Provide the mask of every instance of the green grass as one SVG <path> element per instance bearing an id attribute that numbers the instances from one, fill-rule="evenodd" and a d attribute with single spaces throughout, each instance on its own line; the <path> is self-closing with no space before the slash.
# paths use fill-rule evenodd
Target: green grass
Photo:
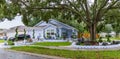
<path id="1" fill-rule="evenodd" d="M 5 41 L 0 39 L 0 43 L 4 43 Z"/>
<path id="2" fill-rule="evenodd" d="M 38 43 L 34 43 L 33 45 L 37 45 L 44 46 L 68 46 L 72 44 L 69 42 L 36 42 Z"/>
<path id="3" fill-rule="evenodd" d="M 120 50 L 112 51 L 74 51 L 66 50 L 52 49 L 40 47 L 30 46 L 24 46 L 20 47 L 12 47 L 11 49 L 19 51 L 31 52 L 32 53 L 42 54 L 56 56 L 67 58 L 78 59 L 120 59 Z"/>
<path id="4" fill-rule="evenodd" d="M 120 40 L 120 37 L 112 37 L 109 39 L 114 40 Z"/>
<path id="5" fill-rule="evenodd" d="M 10 41 L 6 41 L 8 42 L 8 45 L 14 45 L 14 42 Z"/>

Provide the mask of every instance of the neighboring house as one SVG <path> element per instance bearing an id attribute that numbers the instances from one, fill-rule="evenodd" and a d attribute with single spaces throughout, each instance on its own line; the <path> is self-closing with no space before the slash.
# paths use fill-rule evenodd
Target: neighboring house
<path id="1" fill-rule="evenodd" d="M 105 36 L 109 33 L 104 32 L 101 32 L 100 34 L 99 32 L 100 37 L 107 37 Z M 113 31 L 112 31 L 108 34 L 112 36 L 110 37 L 115 37 L 116 35 L 117 34 Z"/>
<path id="2" fill-rule="evenodd" d="M 15 27 L 11 28 L 10 29 L 6 31 L 7 35 L 7 36 L 12 37 L 14 37 L 16 32 L 15 31 L 16 28 L 18 27 L 18 34 L 24 34 L 24 28 L 26 30 L 26 34 L 29 34 L 31 37 L 32 39 L 33 35 L 33 31 L 34 29 L 34 33 L 35 39 L 41 38 L 39 39 L 58 39 L 67 38 L 71 38 L 73 34 L 74 35 L 77 35 L 77 29 L 75 29 L 75 28 L 63 23 L 53 19 L 50 19 L 48 22 L 42 21 L 37 24 L 33 27 L 19 26 Z"/>
<path id="3" fill-rule="evenodd" d="M 25 26 L 18 26 L 14 27 L 13 27 L 7 30 L 6 33 L 8 37 L 15 37 L 16 31 L 15 32 L 16 28 L 18 28 L 18 34 L 23 34 L 24 32 L 24 30 Z"/>
<path id="4" fill-rule="evenodd" d="M 7 36 L 10 38 L 11 37 L 15 37 L 16 32 L 16 28 L 18 28 L 17 32 L 18 30 L 18 36 L 20 34 L 24 34 L 24 28 L 26 30 L 26 34 L 30 35 L 32 39 L 33 35 L 33 30 L 35 30 L 35 32 L 34 36 L 38 36 L 38 35 L 37 31 L 41 32 L 41 29 L 44 27 L 32 27 L 20 26 L 15 26 L 17 27 L 10 28 L 10 29 L 6 31 Z"/>
<path id="5" fill-rule="evenodd" d="M 2 29 L 0 29 L 0 37 L 4 36 L 4 30 Z"/>
<path id="6" fill-rule="evenodd" d="M 2 38 L 4 37 L 6 33 L 5 33 L 7 29 L 0 29 L 0 39 L 4 39 Z"/>

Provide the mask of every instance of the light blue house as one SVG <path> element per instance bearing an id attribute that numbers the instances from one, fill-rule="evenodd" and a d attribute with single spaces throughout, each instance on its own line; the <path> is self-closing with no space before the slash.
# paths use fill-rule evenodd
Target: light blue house
<path id="1" fill-rule="evenodd" d="M 39 30 L 35 29 L 35 33 L 37 33 L 34 35 L 38 37 L 36 38 L 40 37 L 38 38 L 49 39 L 59 39 L 63 38 L 66 39 L 70 39 L 73 35 L 77 35 L 77 29 L 75 29 L 75 28 L 63 23 L 53 19 L 50 19 L 48 22 L 42 21 L 35 25 L 34 27 L 36 27 L 41 28 Z M 30 30 L 30 32 L 31 32 L 31 31 Z"/>
<path id="2" fill-rule="evenodd" d="M 44 21 L 42 21 L 35 25 L 34 27 L 20 26 L 13 27 L 5 31 L 6 35 L 7 33 L 8 38 L 13 37 L 14 37 L 16 33 L 15 29 L 16 30 L 17 27 L 18 29 L 18 34 L 24 34 L 24 28 L 26 30 L 26 34 L 30 35 L 32 39 L 36 39 L 40 38 L 38 39 L 52 40 L 56 40 L 61 39 L 59 40 L 64 39 L 70 39 L 74 37 L 72 36 L 77 36 L 77 29 L 75 29 L 75 28 L 63 23 L 53 19 L 50 19 L 48 22 Z M 33 38 L 34 35 L 35 38 Z"/>

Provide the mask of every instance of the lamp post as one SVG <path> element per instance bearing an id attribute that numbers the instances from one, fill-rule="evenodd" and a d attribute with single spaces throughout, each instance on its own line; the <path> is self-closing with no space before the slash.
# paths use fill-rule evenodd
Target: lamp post
<path id="1" fill-rule="evenodd" d="M 26 40 L 25 42 L 26 38 L 26 30 L 24 28 L 24 43 L 26 43 Z"/>
<path id="2" fill-rule="evenodd" d="M 7 38 L 8 38 L 6 34 L 6 32 L 3 38 L 5 40 L 4 45 L 7 45 Z"/>

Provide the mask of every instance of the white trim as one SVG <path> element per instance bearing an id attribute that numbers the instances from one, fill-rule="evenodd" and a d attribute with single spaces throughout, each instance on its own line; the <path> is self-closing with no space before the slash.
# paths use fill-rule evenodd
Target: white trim
<path id="1" fill-rule="evenodd" d="M 50 19 L 50 21 L 54 21 L 60 23 L 58 24 L 64 25 L 72 29 L 78 30 L 77 29 L 64 23 L 58 21 L 54 19 Z"/>
<path id="2" fill-rule="evenodd" d="M 116 44 L 118 45 L 114 45 L 102 46 L 86 46 L 74 45 L 70 45 L 73 47 L 79 49 L 107 49 L 120 47 L 120 44 Z"/>
<path id="3" fill-rule="evenodd" d="M 46 21 L 41 21 L 35 25 L 35 26 L 33 27 L 38 26 L 42 23 Z"/>
<path id="4" fill-rule="evenodd" d="M 48 24 L 51 24 L 55 26 L 56 24 L 55 25 L 50 21 L 53 21 L 61 25 L 60 27 L 63 26 L 61 27 L 65 26 L 71 29 L 73 29 L 77 31 L 79 31 L 77 29 L 73 27 L 61 22 L 54 19 L 49 19 Z M 34 27 L 37 26 L 38 26 L 44 22 L 47 22 L 45 21 L 40 21 L 39 23 L 34 26 Z"/>

